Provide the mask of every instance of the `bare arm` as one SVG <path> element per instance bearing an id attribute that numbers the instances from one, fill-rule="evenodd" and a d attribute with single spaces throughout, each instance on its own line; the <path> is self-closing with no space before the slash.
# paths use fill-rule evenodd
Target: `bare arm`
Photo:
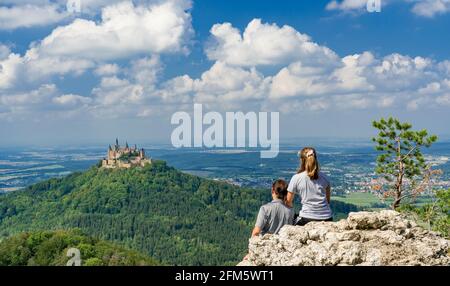
<path id="1" fill-rule="evenodd" d="M 260 228 L 256 226 L 255 226 L 252 232 L 252 237 L 258 236 L 261 232 L 261 228 Z"/>
<path id="2" fill-rule="evenodd" d="M 291 208 L 293 207 L 293 205 L 295 194 L 290 192 L 288 192 L 286 200 L 286 205 Z"/>
<path id="3" fill-rule="evenodd" d="M 326 197 L 328 204 L 330 204 L 331 198 L 331 188 L 329 185 L 326 190 Z"/>

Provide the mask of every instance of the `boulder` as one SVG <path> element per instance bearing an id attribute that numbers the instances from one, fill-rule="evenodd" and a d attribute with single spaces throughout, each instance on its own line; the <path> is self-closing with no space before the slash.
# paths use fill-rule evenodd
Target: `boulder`
<path id="1" fill-rule="evenodd" d="M 278 235 L 269 234 L 262 236 L 251 238 L 249 242 L 249 258 L 238 265 L 243 266 L 335 266 L 346 265 L 377 266 L 438 265 L 450 265 L 449 249 L 450 241 L 433 232 L 423 229 L 414 222 L 407 219 L 399 213 L 394 211 L 383 210 L 378 212 L 362 212 L 350 213 L 347 219 L 336 222 L 312 222 L 304 226 L 284 226 Z"/>

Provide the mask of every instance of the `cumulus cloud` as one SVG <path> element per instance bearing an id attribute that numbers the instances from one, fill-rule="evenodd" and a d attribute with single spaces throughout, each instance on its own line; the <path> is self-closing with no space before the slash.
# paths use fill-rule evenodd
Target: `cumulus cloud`
<path id="1" fill-rule="evenodd" d="M 48 5 L 42 6 L 28 5 L 24 5 L 8 7 L 0 7 L 0 30 L 13 30 L 19 28 L 27 28 L 37 26 L 44 26 L 54 24 L 59 22 L 70 15 L 65 11 L 61 11 L 57 5 L 53 5 Z"/>
<path id="2" fill-rule="evenodd" d="M 288 26 L 280 27 L 274 24 L 263 24 L 260 20 L 256 19 L 249 23 L 243 34 L 229 24 L 216 24 L 211 30 L 214 43 L 206 47 L 207 56 L 216 62 L 198 78 L 193 78 L 188 75 L 179 76 L 161 85 L 155 92 L 163 101 L 180 104 L 194 101 L 224 109 L 234 107 L 250 107 L 257 108 L 277 107 L 284 111 L 319 111 L 331 108 L 340 109 L 358 109 L 406 107 L 410 110 L 416 110 L 424 106 L 435 106 L 447 98 L 443 95 L 449 90 L 450 66 L 449 61 L 437 62 L 428 58 L 407 56 L 395 53 L 380 58 L 368 51 L 340 58 L 332 50 L 314 43 L 307 35 L 303 35 Z M 274 74 L 263 75 L 259 70 L 262 66 L 280 67 Z M 275 48 L 280 42 L 283 49 Z M 267 51 L 261 48 L 268 45 Z M 276 43 L 272 47 L 269 43 Z"/>
<path id="3" fill-rule="evenodd" d="M 446 106 L 450 106 L 450 93 L 448 94 L 447 94 L 437 97 L 436 101 L 437 101 L 438 104 Z"/>
<path id="4" fill-rule="evenodd" d="M 94 5 L 112 4 L 102 9 L 100 20 L 96 21 L 78 18 L 71 23 L 56 28 L 45 38 L 32 44 L 23 56 L 12 52 L 8 47 L 0 44 L 0 94 L 3 104 L 10 104 L 9 112 L 15 113 L 21 103 L 12 99 L 19 99 L 37 94 L 43 94 L 43 87 L 54 87 L 52 96 L 43 97 L 52 109 L 59 109 L 77 108 L 81 106 L 89 106 L 89 110 L 95 113 L 117 103 L 128 104 L 141 104 L 153 94 L 154 84 L 162 68 L 159 58 L 159 54 L 187 53 L 192 30 L 190 12 L 191 2 L 187 0 L 154 0 L 152 1 L 135 1 L 140 3 L 135 5 L 132 1 L 100 1 L 83 1 L 83 4 Z M 57 91 L 56 85 L 51 83 L 57 80 L 64 80 L 65 75 L 72 77 L 81 75 L 89 71 L 100 78 L 100 83 L 92 91 L 92 98 L 74 94 L 67 94 Z M 37 0 L 14 4 L 33 5 L 41 4 Z M 129 62 L 128 68 L 122 68 L 114 61 L 122 61 L 122 66 Z"/>
<path id="5" fill-rule="evenodd" d="M 187 75 L 175 78 L 165 83 L 162 90 L 158 91 L 158 95 L 166 101 L 171 102 L 181 100 L 184 102 L 190 100 L 203 103 L 208 106 L 222 109 L 241 107 L 243 102 L 246 102 L 246 108 L 251 107 L 252 104 L 259 104 L 266 96 L 268 87 L 269 79 L 265 77 L 254 68 L 246 68 L 231 66 L 223 62 L 216 62 L 211 68 L 203 73 L 199 79 L 193 79 Z"/>
<path id="6" fill-rule="evenodd" d="M 373 90 L 374 86 L 369 83 L 364 75 L 366 67 L 372 64 L 374 60 L 371 53 L 367 52 L 361 55 L 356 55 L 344 57 L 341 61 L 341 65 L 332 71 L 326 69 L 314 68 L 306 68 L 299 62 L 294 63 L 283 69 L 273 77 L 270 96 L 274 98 L 292 97 L 299 96 L 314 96 L 328 94 L 336 94 L 352 92 L 365 92 Z"/>
<path id="7" fill-rule="evenodd" d="M 25 92 L 8 95 L 2 95 L 0 98 L 1 103 L 12 108 L 24 108 L 29 106 L 42 104 L 48 101 L 48 99 L 56 95 L 57 89 L 56 85 L 52 84 L 46 84 L 41 86 L 37 89 L 29 92 Z"/>
<path id="8" fill-rule="evenodd" d="M 2 60 L 0 58 L 0 90 L 3 89 L 11 88 L 15 83 L 17 79 L 17 76 L 20 70 L 23 60 L 18 54 L 11 53 Z"/>
<path id="9" fill-rule="evenodd" d="M 145 110 L 148 110 L 148 105 L 154 100 L 159 98 L 155 94 L 155 88 L 161 68 L 161 63 L 158 56 L 147 57 L 131 61 L 128 68 L 123 69 L 123 73 L 124 77 L 120 77 L 117 73 L 105 73 L 101 80 L 100 84 L 92 90 L 93 100 L 91 106 L 97 116 L 110 117 L 117 117 L 141 114 L 145 114 Z M 109 66 L 107 70 L 112 69 Z"/>
<path id="10" fill-rule="evenodd" d="M 367 5 L 367 0 L 343 0 L 341 1 L 333 0 L 326 5 L 326 9 L 329 10 L 340 10 L 344 11 L 353 10 L 358 10 L 365 9 Z"/>
<path id="11" fill-rule="evenodd" d="M 173 1 L 168 1 L 160 4 L 147 6 L 137 6 L 130 2 L 124 2 L 105 7 L 102 11 L 101 23 L 83 19 L 76 19 L 72 24 L 56 28 L 50 35 L 43 39 L 36 48 L 40 56 L 74 57 L 95 60 L 114 60 L 141 54 L 162 53 L 186 51 L 185 41 L 191 30 L 190 19 L 190 14 L 186 12 Z"/>
<path id="12" fill-rule="evenodd" d="M 115 75 L 120 71 L 120 67 L 116 64 L 102 64 L 95 69 L 94 73 L 98 76 L 102 76 Z"/>
<path id="13" fill-rule="evenodd" d="M 83 17 L 92 18 L 101 13 L 102 8 L 127 0 L 6 0 L 2 0 L 0 4 L 0 30 L 12 30 L 20 28 L 28 28 L 53 25 L 75 17 Z M 75 3 L 78 1 L 80 10 L 78 11 L 71 11 L 68 6 L 72 1 Z M 159 3 L 156 0 L 135 0 L 134 2 L 144 4 Z M 189 4 L 183 0 L 172 0 L 177 1 L 185 6 Z"/>
<path id="14" fill-rule="evenodd" d="M 11 52 L 10 48 L 6 45 L 4 45 L 0 43 L 0 60 L 2 60 L 9 56 Z"/>
<path id="15" fill-rule="evenodd" d="M 91 98 L 78 95 L 70 94 L 65 94 L 60 96 L 52 98 L 53 103 L 54 103 L 61 106 L 72 107 L 88 104 L 92 102 Z"/>
<path id="16" fill-rule="evenodd" d="M 32 46 L 23 57 L 12 53 L 0 60 L 0 95 L 4 104 L 23 108 L 22 103 L 12 101 L 11 95 L 21 98 L 32 95 L 28 92 L 10 92 L 20 75 L 47 77 L 54 75 L 78 75 L 90 69 L 99 81 L 88 96 L 55 91 L 49 97 L 42 96 L 54 110 L 81 110 L 100 117 L 142 117 L 153 116 L 186 106 L 192 107 L 192 103 L 197 102 L 219 110 L 242 109 L 258 110 L 265 109 L 278 109 L 284 112 L 319 112 L 325 110 L 409 108 L 410 111 L 448 105 L 450 90 L 450 61 L 439 62 L 425 57 L 412 57 L 395 53 L 379 57 L 368 51 L 340 57 L 334 51 L 313 41 L 308 35 L 302 34 L 291 27 L 262 22 L 257 19 L 251 21 L 242 33 L 230 24 L 216 24 L 211 30 L 212 43 L 206 46 L 205 51 L 209 59 L 215 62 L 197 77 L 186 74 L 162 81 L 163 65 L 161 53 L 182 53 L 186 44 L 185 35 L 178 37 L 177 45 L 166 44 L 166 49 L 149 48 L 149 54 L 129 51 L 127 42 L 123 44 L 124 51 L 117 52 L 117 46 L 98 59 L 95 55 L 97 48 L 103 45 L 96 43 L 91 46 L 92 51 L 86 54 L 76 47 L 66 50 L 59 49 L 53 50 L 53 43 L 66 41 L 67 26 L 75 27 L 74 23 L 54 30 L 50 36 Z M 103 18 L 100 22 L 92 24 L 104 32 L 106 26 L 111 27 L 114 35 L 123 33 L 121 28 L 111 25 Z M 142 9 L 128 3 L 111 6 L 123 12 Z M 74 33 L 74 37 L 86 41 L 91 36 Z M 179 26 L 188 35 L 191 23 Z M 44 89 L 36 94 L 50 94 Z M 128 50 L 130 56 L 123 60 Z M 144 14 L 153 10 L 148 8 Z"/>
<path id="17" fill-rule="evenodd" d="M 425 1 L 420 1 L 413 6 L 412 11 L 414 13 L 417 15 L 425 17 L 431 18 L 437 15 L 444 14 L 450 12 L 450 0 L 423 0 Z"/>
<path id="18" fill-rule="evenodd" d="M 260 19 L 253 19 L 247 26 L 242 35 L 239 30 L 235 28 L 229 23 L 217 24 L 212 27 L 211 32 L 214 42 L 207 47 L 206 52 L 209 59 L 223 62 L 231 65 L 242 66 L 275 65 L 287 64 L 287 63 L 301 59 L 305 65 L 312 65 L 328 63 L 332 62 L 337 59 L 337 55 L 329 49 L 311 41 L 310 37 L 297 31 L 293 28 L 287 25 L 280 27 L 275 24 L 262 23 Z"/>
<path id="19" fill-rule="evenodd" d="M 39 42 L 33 43 L 23 57 L 12 53 L 5 59 L 0 59 L 0 88 L 10 87 L 18 76 L 18 71 L 22 71 L 21 81 L 37 82 L 50 80 L 52 76 L 69 74 L 80 75 L 90 69 L 94 69 L 100 65 L 107 65 L 95 71 L 100 73 L 111 72 L 115 65 L 109 66 L 110 70 L 106 71 L 108 61 L 128 59 L 141 55 L 151 56 L 155 54 L 172 53 L 186 53 L 192 31 L 190 13 L 186 10 L 191 6 L 189 1 L 168 0 L 153 2 L 149 4 L 135 5 L 131 1 L 127 1 L 105 7 L 102 11 L 101 19 L 98 23 L 92 20 L 78 19 L 67 25 L 55 28 L 49 35 Z"/>
<path id="20" fill-rule="evenodd" d="M 450 12 L 450 0 L 396 0 L 398 1 L 390 0 L 381 0 L 380 3 L 384 6 L 388 5 L 395 2 L 403 2 L 407 5 L 411 5 L 411 12 L 418 16 L 432 18 L 432 17 Z M 336 10 L 344 12 L 362 12 L 366 11 L 368 0 L 331 0 L 326 6 L 326 10 Z"/>

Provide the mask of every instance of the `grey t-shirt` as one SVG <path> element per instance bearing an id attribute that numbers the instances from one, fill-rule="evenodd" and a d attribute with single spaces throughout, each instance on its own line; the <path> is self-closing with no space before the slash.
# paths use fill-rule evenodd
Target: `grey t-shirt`
<path id="1" fill-rule="evenodd" d="M 277 234 L 283 226 L 287 224 L 292 225 L 294 217 L 294 210 L 288 207 L 284 204 L 282 200 L 277 199 L 267 204 L 263 205 L 260 209 L 255 226 L 261 228 L 261 235 L 268 233 Z"/>
<path id="2" fill-rule="evenodd" d="M 326 199 L 326 189 L 331 185 L 325 175 L 319 172 L 319 176 L 317 180 L 310 179 L 306 172 L 294 175 L 291 180 L 288 187 L 288 192 L 296 194 L 301 197 L 302 208 L 299 215 L 301 217 L 320 220 L 328 219 L 332 217 L 332 211 Z"/>

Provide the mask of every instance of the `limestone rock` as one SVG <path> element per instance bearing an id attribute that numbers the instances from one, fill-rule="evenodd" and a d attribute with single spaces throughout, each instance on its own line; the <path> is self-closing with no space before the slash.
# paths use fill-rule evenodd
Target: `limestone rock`
<path id="1" fill-rule="evenodd" d="M 426 231 L 415 223 L 406 219 L 398 212 L 385 210 L 378 212 L 364 212 L 350 213 L 348 219 L 337 222 L 313 222 L 303 226 L 284 226 L 278 235 L 266 235 L 262 237 L 255 237 L 250 239 L 248 260 L 243 261 L 238 265 L 245 266 L 316 266 L 353 265 L 370 266 L 393 265 L 450 265 L 449 251 L 450 247 L 450 241 L 433 232 Z"/>

